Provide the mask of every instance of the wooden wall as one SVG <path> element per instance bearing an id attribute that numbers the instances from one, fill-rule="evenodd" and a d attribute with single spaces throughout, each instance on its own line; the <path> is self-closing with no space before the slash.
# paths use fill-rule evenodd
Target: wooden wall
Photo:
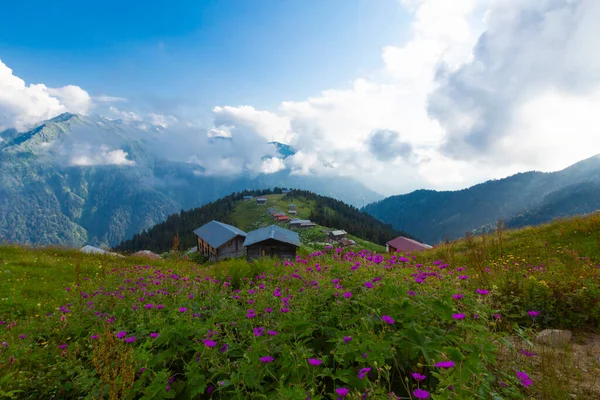
<path id="1" fill-rule="evenodd" d="M 277 257 L 283 260 L 287 259 L 291 260 L 295 260 L 297 248 L 296 246 L 270 239 L 265 241 L 254 244 L 246 248 L 247 258 L 249 261 L 258 259 L 264 257 Z"/>

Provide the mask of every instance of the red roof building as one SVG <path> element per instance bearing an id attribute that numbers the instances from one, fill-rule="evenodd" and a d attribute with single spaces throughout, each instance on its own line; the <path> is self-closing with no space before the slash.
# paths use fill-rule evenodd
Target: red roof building
<path id="1" fill-rule="evenodd" d="M 290 218 L 286 215 L 282 215 L 282 216 L 277 217 L 278 221 L 288 221 L 289 219 Z"/>
<path id="2" fill-rule="evenodd" d="M 425 250 L 433 248 L 432 246 L 419 242 L 415 240 L 400 236 L 386 243 L 386 248 L 388 253 L 403 252 L 412 252 Z"/>

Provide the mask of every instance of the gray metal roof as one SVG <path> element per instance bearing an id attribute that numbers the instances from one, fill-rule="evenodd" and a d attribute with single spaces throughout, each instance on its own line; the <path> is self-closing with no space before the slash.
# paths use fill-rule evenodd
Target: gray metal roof
<path id="1" fill-rule="evenodd" d="M 335 236 L 347 235 L 346 234 L 348 233 L 343 230 L 333 230 L 335 231 L 331 231 L 331 234 Z"/>
<path id="2" fill-rule="evenodd" d="M 236 236 L 240 236 L 247 237 L 247 233 L 231 225 L 213 220 L 210 222 L 195 230 L 194 233 L 203 240 L 207 242 L 211 247 L 217 248 L 224 244 Z"/>
<path id="3" fill-rule="evenodd" d="M 299 235 L 295 232 L 289 230 L 275 225 L 273 225 L 266 227 L 262 228 L 249 232 L 244 242 L 244 246 L 247 246 L 267 240 L 272 239 L 282 242 L 294 245 L 300 247 L 300 242 Z"/>
<path id="4" fill-rule="evenodd" d="M 309 223 L 312 221 L 308 220 L 296 219 L 292 219 L 290 222 L 290 223 L 295 224 Z"/>

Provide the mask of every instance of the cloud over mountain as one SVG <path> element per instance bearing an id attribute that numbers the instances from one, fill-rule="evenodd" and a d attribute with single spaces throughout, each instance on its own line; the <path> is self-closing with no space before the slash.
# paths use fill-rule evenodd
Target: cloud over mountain
<path id="1" fill-rule="evenodd" d="M 70 85 L 59 88 L 50 88 L 43 84 L 31 84 L 27 85 L 25 81 L 14 75 L 12 70 L 0 60 L 0 130 L 8 128 L 15 128 L 19 130 L 24 130 L 37 122 L 51 118 L 65 112 L 72 112 L 86 114 L 91 106 L 91 98 L 86 91 L 77 86 Z"/>

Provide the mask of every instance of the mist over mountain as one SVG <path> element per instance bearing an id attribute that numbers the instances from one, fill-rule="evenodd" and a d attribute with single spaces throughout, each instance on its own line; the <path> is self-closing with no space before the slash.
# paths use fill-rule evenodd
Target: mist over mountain
<path id="1" fill-rule="evenodd" d="M 88 116 L 65 113 L 22 133 L 10 128 L 0 133 L 0 241 L 36 244 L 93 245 L 113 245 L 165 219 L 169 214 L 201 205 L 236 191 L 274 187 L 291 187 L 309 190 L 339 199 L 359 207 L 383 197 L 353 179 L 298 174 L 286 165 L 285 160 L 296 151 L 286 144 L 277 142 L 267 143 L 263 138 L 249 135 L 218 140 L 188 126 L 163 126 L 134 121 L 113 120 L 96 115 Z"/>

